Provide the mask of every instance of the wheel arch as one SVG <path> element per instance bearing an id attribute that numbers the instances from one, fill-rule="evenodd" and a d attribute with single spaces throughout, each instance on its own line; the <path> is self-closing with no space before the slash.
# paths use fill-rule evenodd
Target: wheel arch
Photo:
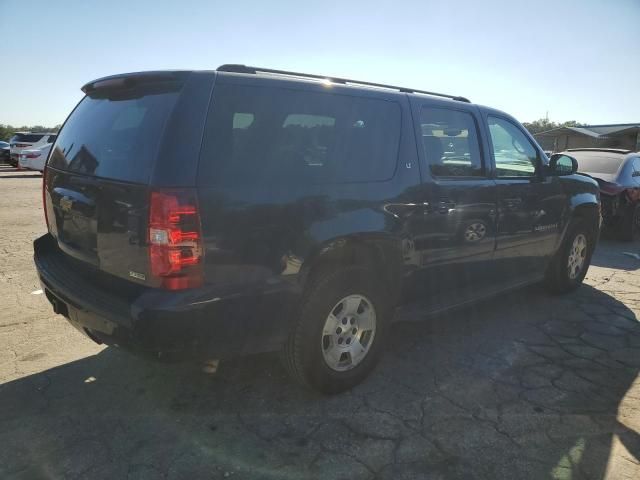
<path id="1" fill-rule="evenodd" d="M 594 237 L 597 241 L 599 237 L 600 225 L 600 204 L 596 195 L 586 195 L 586 198 L 580 199 L 576 197 L 572 197 L 567 220 L 565 223 L 560 240 L 556 248 L 560 248 L 564 242 L 568 231 L 572 223 L 580 219 L 591 226 Z"/>
<path id="2" fill-rule="evenodd" d="M 571 220 L 579 219 L 584 220 L 588 224 L 592 226 L 594 233 L 598 233 L 600 226 L 600 207 L 597 201 L 593 202 L 585 202 L 573 206 L 572 211 Z"/>
<path id="3" fill-rule="evenodd" d="M 303 291 L 308 288 L 323 274 L 343 267 L 361 265 L 372 270 L 382 280 L 394 299 L 400 292 L 403 263 L 402 258 L 402 241 L 392 235 L 376 233 L 377 234 L 356 234 L 334 238 L 322 243 L 309 254 L 301 267 L 299 279 Z"/>

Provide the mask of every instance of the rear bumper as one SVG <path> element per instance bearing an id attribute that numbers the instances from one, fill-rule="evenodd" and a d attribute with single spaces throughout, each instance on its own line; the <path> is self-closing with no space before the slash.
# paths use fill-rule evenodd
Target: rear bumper
<path id="1" fill-rule="evenodd" d="M 24 158 L 20 157 L 18 163 L 19 167 L 34 171 L 38 171 L 42 172 L 44 168 L 43 160 L 39 158 L 37 159 L 32 159 Z"/>
<path id="2" fill-rule="evenodd" d="M 112 277 L 98 271 L 93 271 L 61 252 L 52 236 L 48 234 L 34 241 L 34 260 L 43 289 L 55 312 L 64 315 L 73 326 L 96 342 L 122 347 L 135 352 L 157 356 L 163 355 L 173 358 L 198 359 L 225 358 L 280 349 L 288 334 L 290 315 L 298 300 L 299 294 L 295 285 L 284 281 L 268 285 L 254 286 L 242 290 L 207 286 L 197 289 L 174 292 L 144 287 Z"/>

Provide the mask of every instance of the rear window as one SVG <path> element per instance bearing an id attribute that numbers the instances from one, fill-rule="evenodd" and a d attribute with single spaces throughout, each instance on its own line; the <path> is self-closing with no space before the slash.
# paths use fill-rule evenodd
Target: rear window
<path id="1" fill-rule="evenodd" d="M 624 156 L 608 155 L 597 152 L 569 152 L 569 155 L 574 156 L 578 162 L 578 170 L 582 172 L 589 173 L 614 174 L 618 171 L 624 159 Z"/>
<path id="2" fill-rule="evenodd" d="M 41 140 L 44 135 L 42 134 L 32 134 L 18 133 L 13 136 L 11 140 L 14 142 L 18 142 L 35 143 Z"/>
<path id="3" fill-rule="evenodd" d="M 69 118 L 58 135 L 49 165 L 56 168 L 88 175 L 139 183 L 147 183 L 149 179 L 166 121 L 175 104 L 178 92 L 174 90 L 145 89 L 141 87 L 135 91 L 127 91 L 126 95 L 113 95 L 106 97 L 96 97 L 88 96 L 83 99 Z"/>
<path id="4" fill-rule="evenodd" d="M 200 165 L 200 179 L 206 185 L 230 185 L 288 183 L 303 184 L 383 181 L 392 177 L 396 167 L 400 133 L 400 108 L 398 104 L 384 100 L 274 88 L 219 85 L 214 89 L 214 98 L 208 120 Z"/>

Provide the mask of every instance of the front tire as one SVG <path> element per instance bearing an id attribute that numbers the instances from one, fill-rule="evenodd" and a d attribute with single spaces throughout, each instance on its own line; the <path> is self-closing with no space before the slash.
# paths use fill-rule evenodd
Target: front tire
<path id="1" fill-rule="evenodd" d="M 391 319 L 392 307 L 375 273 L 365 268 L 356 266 L 327 272 L 317 278 L 303 298 L 299 313 L 299 318 L 283 350 L 283 358 L 285 366 L 293 378 L 303 385 L 326 394 L 334 394 L 350 389 L 361 382 L 373 369 L 381 356 L 387 327 Z"/>
<path id="2" fill-rule="evenodd" d="M 583 219 L 575 219 L 569 227 L 562 245 L 549 265 L 546 275 L 545 284 L 552 293 L 566 293 L 572 291 L 582 284 L 587 272 L 595 246 L 596 236 L 593 231 Z"/>

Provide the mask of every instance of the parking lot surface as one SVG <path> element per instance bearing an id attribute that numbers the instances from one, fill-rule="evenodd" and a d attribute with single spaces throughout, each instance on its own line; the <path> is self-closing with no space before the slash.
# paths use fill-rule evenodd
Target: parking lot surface
<path id="1" fill-rule="evenodd" d="M 32 262 L 32 240 L 44 232 L 40 176 L 0 165 L 0 478 L 267 479 L 547 479 L 640 479 L 640 261 L 623 252 L 640 253 L 640 245 L 601 241 L 584 286 L 568 296 L 550 296 L 537 286 L 503 295 L 499 302 L 491 301 L 415 323 L 399 323 L 393 328 L 387 355 L 370 378 L 352 392 L 328 398 L 303 390 L 289 380 L 275 355 L 256 356 L 222 364 L 216 375 L 203 374 L 196 366 L 148 362 L 113 348 L 96 345 L 69 326 L 62 317 L 54 315 L 39 286 Z"/>

